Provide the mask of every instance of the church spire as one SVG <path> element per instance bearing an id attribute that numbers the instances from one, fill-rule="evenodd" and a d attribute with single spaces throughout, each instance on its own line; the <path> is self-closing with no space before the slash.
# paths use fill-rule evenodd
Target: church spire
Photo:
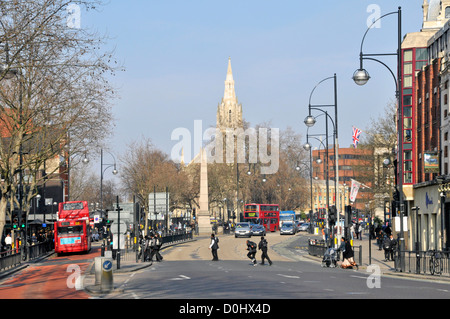
<path id="1" fill-rule="evenodd" d="M 223 132 L 228 128 L 234 129 L 236 128 L 240 128 L 243 126 L 242 113 L 242 105 L 238 103 L 235 91 L 235 83 L 233 77 L 231 65 L 231 57 L 228 60 L 228 66 L 226 78 L 225 83 L 225 90 L 224 95 L 221 102 L 218 106 L 217 115 L 217 127 Z"/>
<path id="2" fill-rule="evenodd" d="M 237 102 L 235 91 L 235 83 L 233 77 L 231 65 L 231 59 L 229 56 L 227 74 L 225 84 L 224 101 L 228 101 Z"/>

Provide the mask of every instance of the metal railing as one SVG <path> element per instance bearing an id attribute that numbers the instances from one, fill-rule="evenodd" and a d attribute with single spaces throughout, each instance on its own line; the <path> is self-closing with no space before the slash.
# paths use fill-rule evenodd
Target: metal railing
<path id="1" fill-rule="evenodd" d="M 407 251 L 401 252 L 404 256 L 405 264 L 404 266 L 405 272 L 416 274 L 427 275 L 443 276 L 450 277 L 450 251 L 438 251 L 430 250 L 428 251 Z M 397 251 L 394 257 L 395 265 L 395 269 L 398 273 L 401 271 L 399 254 Z"/>
<path id="2" fill-rule="evenodd" d="M 193 231 L 186 232 L 188 231 L 174 231 L 172 232 L 163 233 L 161 239 L 162 245 L 166 245 L 171 244 L 184 242 L 193 239 Z M 133 240 L 134 242 L 134 237 L 130 237 L 125 240 L 125 249 L 122 249 L 120 253 L 121 258 L 119 259 L 122 261 L 136 261 L 137 263 L 136 250 L 140 249 L 139 245 L 134 245 Z M 115 260 L 115 255 L 113 252 L 113 256 Z M 141 260 L 141 258 L 138 259 Z"/>
<path id="3" fill-rule="evenodd" d="M 20 249 L 19 250 L 13 249 L 15 250 L 11 250 L 0 253 L 0 271 L 8 270 L 17 266 L 21 264 L 22 260 L 22 253 Z"/>
<path id="4" fill-rule="evenodd" d="M 51 240 L 44 242 L 27 246 L 25 251 L 21 248 L 17 248 L 7 251 L 0 253 L 0 272 L 2 271 L 9 270 L 20 265 L 25 262 L 34 260 L 54 250 L 53 243 Z"/>
<path id="5" fill-rule="evenodd" d="M 309 239 L 308 251 L 309 255 L 321 257 L 323 257 L 325 253 L 328 248 L 324 240 Z M 354 254 L 354 258 L 357 264 L 362 265 L 362 258 L 363 250 L 361 245 L 359 246 L 353 246 Z M 342 260 L 341 257 L 341 251 L 337 250 L 337 256 L 338 260 Z"/>

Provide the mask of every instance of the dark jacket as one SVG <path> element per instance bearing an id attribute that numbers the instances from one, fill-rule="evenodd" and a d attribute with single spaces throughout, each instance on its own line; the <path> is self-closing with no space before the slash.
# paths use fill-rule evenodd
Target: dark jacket
<path id="1" fill-rule="evenodd" d="M 258 245 L 258 249 L 260 250 L 267 251 L 268 245 L 268 244 L 266 239 L 261 239 L 261 240 Z"/>
<path id="2" fill-rule="evenodd" d="M 343 258 L 345 258 L 345 259 L 354 257 L 354 252 L 352 247 L 349 241 L 346 241 L 345 244 L 345 249 L 343 253 Z"/>
<path id="3" fill-rule="evenodd" d="M 248 241 L 247 246 L 247 250 L 249 250 L 249 252 L 254 253 L 258 252 L 257 251 L 257 247 L 256 243 L 252 242 L 253 241 Z"/>

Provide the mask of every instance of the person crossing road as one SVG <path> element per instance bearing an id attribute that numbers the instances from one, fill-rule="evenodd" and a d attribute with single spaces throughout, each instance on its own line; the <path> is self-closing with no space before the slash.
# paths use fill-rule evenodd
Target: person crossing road
<path id="1" fill-rule="evenodd" d="M 247 248 L 248 252 L 247 257 L 252 261 L 254 266 L 258 265 L 255 257 L 257 251 L 257 247 L 256 243 L 253 242 L 249 240 L 247 240 Z"/>
<path id="2" fill-rule="evenodd" d="M 269 257 L 267 253 L 268 247 L 268 242 L 262 235 L 261 240 L 258 245 L 258 249 L 262 251 L 261 260 L 262 260 L 260 264 L 263 265 L 265 264 L 265 258 L 268 261 L 270 266 L 272 265 L 272 262 Z"/>

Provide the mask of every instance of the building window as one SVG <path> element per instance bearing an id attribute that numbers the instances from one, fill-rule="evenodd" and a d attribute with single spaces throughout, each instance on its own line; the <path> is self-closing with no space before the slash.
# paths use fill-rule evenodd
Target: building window
<path id="1" fill-rule="evenodd" d="M 403 105 L 412 105 L 412 95 L 405 95 L 403 98 Z"/>
<path id="2" fill-rule="evenodd" d="M 450 18 L 450 7 L 446 7 L 445 10 L 445 17 L 446 19 Z"/>
<path id="3" fill-rule="evenodd" d="M 416 50 L 416 60 L 428 60 L 427 48 L 419 48 L 417 49 Z"/>
<path id="4" fill-rule="evenodd" d="M 412 87 L 412 77 L 411 75 L 407 75 L 405 76 L 404 77 L 404 82 L 403 80 L 404 86 L 403 86 L 404 88 L 408 87 Z"/>
<path id="5" fill-rule="evenodd" d="M 404 61 L 407 62 L 412 61 L 412 50 L 405 50 L 404 53 Z"/>
<path id="6" fill-rule="evenodd" d="M 407 129 L 412 129 L 412 118 L 404 118 L 404 128 Z"/>
<path id="7" fill-rule="evenodd" d="M 412 117 L 412 107 L 410 106 L 406 106 L 408 107 L 404 107 L 403 110 L 403 116 L 406 117 Z"/>
<path id="8" fill-rule="evenodd" d="M 404 130 L 404 142 L 408 143 L 412 142 L 412 130 L 408 129 L 406 130 Z"/>

